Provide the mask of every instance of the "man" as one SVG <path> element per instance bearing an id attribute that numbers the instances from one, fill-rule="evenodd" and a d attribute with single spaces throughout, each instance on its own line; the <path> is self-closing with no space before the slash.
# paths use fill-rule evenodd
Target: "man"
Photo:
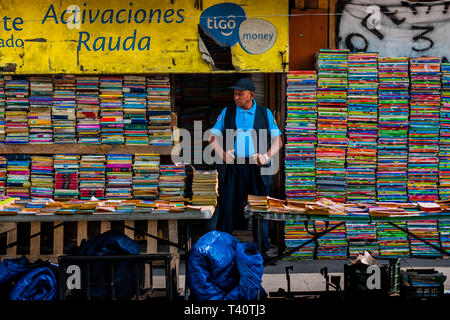
<path id="1" fill-rule="evenodd" d="M 242 78 L 233 85 L 235 106 L 223 109 L 211 131 L 213 135 L 211 141 L 212 146 L 224 163 L 217 166 L 219 177 L 219 213 L 217 229 L 231 234 L 234 229 L 246 229 L 243 209 L 248 195 L 269 195 L 270 190 L 271 176 L 262 174 L 261 168 L 270 166 L 271 158 L 278 153 L 282 145 L 281 132 L 277 126 L 270 110 L 256 104 L 254 98 L 255 86 L 252 80 L 248 78 Z M 262 256 L 266 261 L 268 257 L 266 253 L 270 247 L 268 239 L 268 226 L 267 221 L 263 219 L 262 228 Z M 227 129 L 236 130 L 235 142 L 227 141 Z M 253 219 L 253 237 L 257 242 L 257 228 L 256 219 Z M 258 150 L 265 142 L 266 150 Z M 268 139 L 261 143 L 260 139 Z M 256 135 L 251 133 L 253 128 Z M 263 135 L 266 130 L 268 135 Z"/>

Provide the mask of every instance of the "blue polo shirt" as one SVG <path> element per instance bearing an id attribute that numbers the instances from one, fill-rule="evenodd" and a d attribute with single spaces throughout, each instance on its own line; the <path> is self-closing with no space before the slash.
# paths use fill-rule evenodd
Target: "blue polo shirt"
<path id="1" fill-rule="evenodd" d="M 235 157 L 250 157 L 255 154 L 255 150 L 251 133 L 251 129 L 253 129 L 256 109 L 256 103 L 253 98 L 253 106 L 248 111 L 240 107 L 236 107 L 236 125 L 237 133 L 235 141 Z M 210 130 L 215 135 L 222 136 L 225 130 L 225 126 L 224 121 L 227 108 L 224 108 L 218 117 L 215 126 Z M 275 121 L 271 111 L 267 108 L 267 113 L 270 133 L 272 138 L 282 135 Z"/>

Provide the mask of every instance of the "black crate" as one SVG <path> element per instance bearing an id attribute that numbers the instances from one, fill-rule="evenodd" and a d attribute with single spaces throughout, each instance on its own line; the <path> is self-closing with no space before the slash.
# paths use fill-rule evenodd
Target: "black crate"
<path id="1" fill-rule="evenodd" d="M 171 268 L 171 262 L 172 258 L 171 254 L 142 254 L 138 255 L 100 256 L 58 256 L 58 263 L 60 268 L 59 277 L 59 300 L 73 299 L 78 300 L 82 299 L 91 300 L 91 291 L 93 287 L 98 290 L 107 290 L 111 300 L 121 299 L 116 294 L 117 289 L 120 289 L 121 284 L 129 288 L 134 288 L 135 292 L 133 299 L 139 299 L 143 284 L 145 273 L 144 265 L 150 265 L 150 282 L 151 290 L 153 287 L 153 273 L 155 269 L 154 262 L 163 261 L 163 266 L 166 284 L 165 291 L 166 293 L 165 298 L 171 300 L 175 299 L 176 287 L 174 284 L 175 270 Z M 68 275 L 66 271 L 74 266 L 78 268 L 81 272 L 80 276 L 81 288 L 75 289 L 69 289 L 67 286 Z M 117 268 L 121 263 L 134 268 L 134 272 L 131 276 L 133 284 L 133 287 L 129 281 L 118 283 L 116 277 L 119 270 Z M 95 268 L 103 270 L 104 279 L 97 279 L 91 278 L 91 271 Z M 109 278 L 109 290 L 104 288 L 104 283 L 105 278 Z"/>
<path id="2" fill-rule="evenodd" d="M 408 301 L 423 300 L 438 300 L 444 297 L 444 286 L 440 285 L 439 287 L 423 286 L 404 286 L 402 285 L 400 289 L 400 294 L 402 298 Z"/>
<path id="3" fill-rule="evenodd" d="M 408 271 L 413 271 L 419 275 L 432 274 L 436 272 L 435 269 L 407 269 L 404 271 L 402 271 L 402 280 L 400 288 L 400 294 L 403 299 L 408 301 L 417 300 L 435 300 L 443 298 L 444 294 L 444 285 L 439 283 L 439 286 L 423 285 L 412 285 L 408 280 Z"/>
<path id="4" fill-rule="evenodd" d="M 345 296 L 350 297 L 356 297 L 360 298 L 369 297 L 378 297 L 387 296 L 391 290 L 391 274 L 389 265 L 383 265 L 379 266 L 380 270 L 380 289 L 368 289 L 367 282 L 371 274 L 366 273 L 369 266 L 362 264 L 344 264 L 344 292 Z"/>

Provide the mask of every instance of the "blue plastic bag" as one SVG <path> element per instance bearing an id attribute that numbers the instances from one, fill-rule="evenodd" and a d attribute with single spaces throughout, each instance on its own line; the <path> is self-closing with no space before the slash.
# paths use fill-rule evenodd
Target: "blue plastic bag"
<path id="1" fill-rule="evenodd" d="M 22 256 L 21 258 L 13 259 L 7 259 L 3 260 L 0 264 L 0 285 L 6 284 L 10 282 L 18 279 L 33 268 L 35 264 L 30 264 L 26 257 Z"/>
<path id="2" fill-rule="evenodd" d="M 11 300 L 52 300 L 56 298 L 57 290 L 57 279 L 55 275 L 52 270 L 48 267 L 39 267 L 34 269 L 29 272 L 18 281 L 12 290 L 10 296 Z"/>
<path id="3" fill-rule="evenodd" d="M 252 300 L 257 298 L 259 292 L 264 292 L 261 286 L 263 270 L 263 261 L 262 257 L 254 245 L 239 242 L 236 238 L 227 233 L 218 231 L 211 231 L 199 239 L 193 247 L 188 260 L 188 269 L 187 276 L 190 289 L 194 297 L 199 300 Z"/>

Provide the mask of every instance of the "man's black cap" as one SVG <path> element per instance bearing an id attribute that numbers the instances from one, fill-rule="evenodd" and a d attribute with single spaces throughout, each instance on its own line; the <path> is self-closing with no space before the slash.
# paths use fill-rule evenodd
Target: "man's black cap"
<path id="1" fill-rule="evenodd" d="M 241 78 L 236 82 L 234 86 L 230 87 L 231 89 L 240 90 L 248 90 L 252 92 L 256 91 L 255 90 L 255 85 L 253 81 L 249 78 Z"/>

